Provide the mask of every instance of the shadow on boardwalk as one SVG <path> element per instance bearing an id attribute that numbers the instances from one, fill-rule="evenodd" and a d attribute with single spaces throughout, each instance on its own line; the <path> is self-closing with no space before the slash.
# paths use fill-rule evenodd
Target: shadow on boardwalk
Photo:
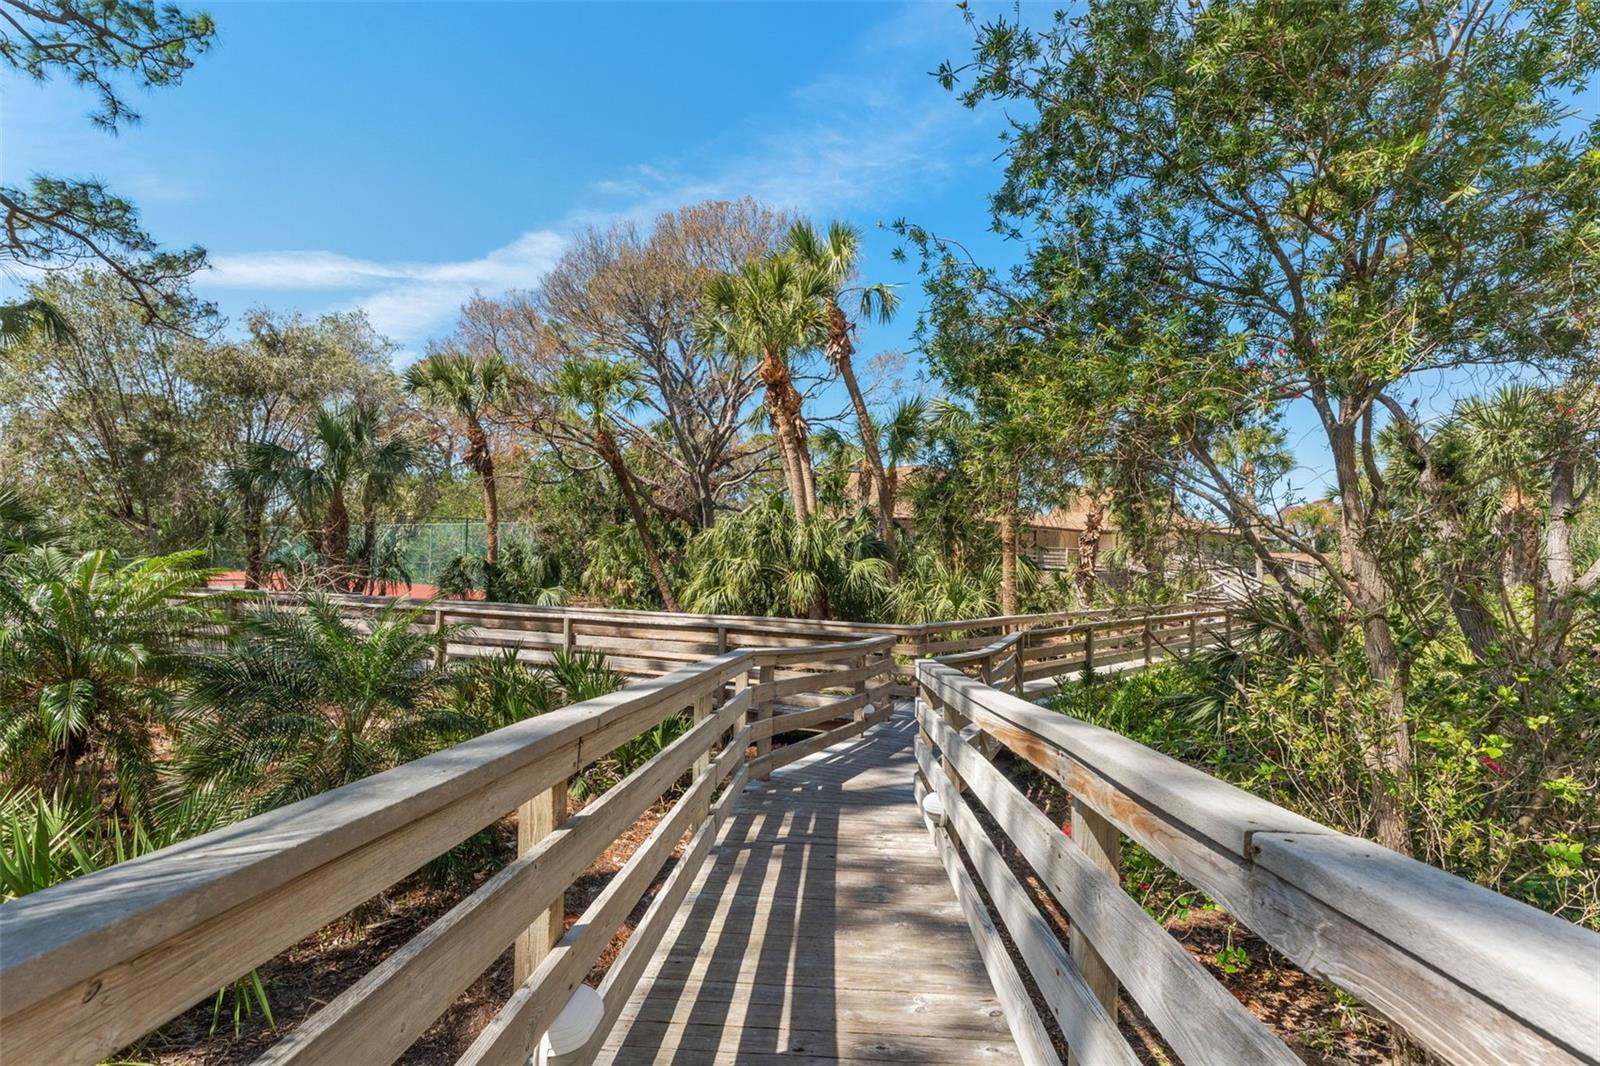
<path id="1" fill-rule="evenodd" d="M 747 789 L 712 858 L 599 1057 L 598 1062 L 691 1064 L 784 1062 L 1009 1063 L 1020 1062 L 968 930 L 916 808 L 912 793 L 914 725 L 907 707 L 861 740 L 801 760 Z"/>

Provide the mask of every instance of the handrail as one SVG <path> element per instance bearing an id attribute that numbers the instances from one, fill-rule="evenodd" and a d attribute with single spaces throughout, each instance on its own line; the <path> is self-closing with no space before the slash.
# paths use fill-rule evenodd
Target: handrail
<path id="1" fill-rule="evenodd" d="M 1157 658 L 1191 654 L 1234 638 L 1234 623 L 1231 610 L 1227 607 L 1195 609 L 1185 607 L 1136 617 L 1118 617 L 1017 630 L 973 650 L 931 657 L 932 661 L 958 668 L 1002 690 L 1021 696 L 1032 681 L 1089 673 L 1100 668 L 1143 661 L 1147 667 Z"/>
<path id="2" fill-rule="evenodd" d="M 556 906 L 575 877 L 687 772 L 694 776 L 661 825 L 571 931 L 549 937 L 535 957 L 519 958 L 518 990 L 468 1060 L 520 1062 L 650 885 L 684 832 L 697 834 L 672 877 L 684 890 L 747 777 L 859 733 L 887 716 L 890 704 L 878 694 L 893 667 L 893 634 L 839 643 L 731 651 L 597 698 L 529 719 L 329 792 L 0 906 L 0 1057 L 89 1063 L 114 1052 L 515 809 L 526 820 L 536 797 L 552 797 L 582 768 L 672 715 L 691 712 L 695 723 L 687 733 L 575 815 L 552 807 L 544 832 L 520 841 L 518 859 L 278 1044 L 267 1062 L 391 1062 L 507 947 Z M 774 752 L 772 737 L 799 728 L 825 730 Z M 766 730 L 760 758 L 746 757 L 758 726 Z M 791 713 L 784 701 L 804 696 L 818 704 Z M 663 890 L 650 908 L 677 906 Z"/>
<path id="3" fill-rule="evenodd" d="M 1140 624 L 1120 611 L 1014 616 L 901 626 L 434 601 L 430 625 L 467 624 L 449 639 L 448 654 L 460 657 L 503 646 L 534 658 L 556 648 L 596 648 L 650 676 L 620 691 L 524 721 L 375 776 L 0 906 L 0 1059 L 47 1049 L 52 1062 L 93 1062 L 134 1040 L 512 811 L 519 812 L 518 859 L 273 1048 L 266 1061 L 386 1061 L 396 1057 L 512 942 L 517 943 L 517 991 L 467 1060 L 519 1062 L 656 876 L 677 840 L 692 834 L 685 855 L 659 891 L 605 984 L 608 1017 L 620 1009 L 745 781 L 859 734 L 888 717 L 900 657 L 926 649 L 985 642 L 1044 652 L 1044 667 L 1062 656 L 1055 636 L 1029 637 L 1068 618 L 1110 638 Z M 662 824 L 663 837 L 652 836 L 571 931 L 559 923 L 566 886 L 650 805 L 687 775 L 689 782 Z M 584 767 L 672 715 L 692 715 L 690 731 L 596 801 L 569 816 L 564 784 Z M 365 616 L 391 599 L 337 597 L 352 616 Z"/>
<path id="4" fill-rule="evenodd" d="M 957 854 L 969 858 L 1070 1044 L 1096 1050 L 1083 1061 L 1132 1061 L 1113 1020 L 1120 983 L 1184 1061 L 1279 1062 L 1297 1061 L 1121 890 L 1120 837 L 1125 834 L 1308 972 L 1352 994 L 1449 1062 L 1600 1063 L 1600 935 L 1424 864 L 1313 822 L 1108 730 L 1044 709 L 967 676 L 944 662 L 919 662 L 918 796 L 933 791 L 942 802 L 929 820 L 958 893 L 976 894 Z M 1002 745 L 1064 787 L 1073 799 L 1071 834 L 1066 836 L 986 759 L 980 740 Z M 1070 960 L 973 812 L 979 805 L 1029 863 L 1071 921 Z M 1025 995 L 1004 1003 L 1020 1041 L 1037 1040 L 1040 1018 Z M 990 964 L 997 989 L 1020 987 L 1008 957 Z M 1055 1061 L 1047 1045 L 1038 1061 Z"/>

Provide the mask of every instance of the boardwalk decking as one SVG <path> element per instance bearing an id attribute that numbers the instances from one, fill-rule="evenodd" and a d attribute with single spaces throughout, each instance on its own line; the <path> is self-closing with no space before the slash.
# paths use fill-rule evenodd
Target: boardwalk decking
<path id="1" fill-rule="evenodd" d="M 809 756 L 748 787 L 714 854 L 596 1061 L 603 1063 L 754 1064 L 769 1062 L 1017 1063 L 1021 1062 L 971 936 L 912 797 L 914 722 L 907 707 L 861 740 Z"/>

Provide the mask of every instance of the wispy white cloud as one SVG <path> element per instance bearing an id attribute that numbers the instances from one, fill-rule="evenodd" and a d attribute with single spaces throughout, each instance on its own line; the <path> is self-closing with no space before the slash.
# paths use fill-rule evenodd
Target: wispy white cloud
<path id="1" fill-rule="evenodd" d="M 562 235 L 549 229 L 526 232 L 515 240 L 476 259 L 439 262 L 384 262 L 317 250 L 213 255 L 210 268 L 198 281 L 208 287 L 307 292 L 322 291 L 356 293 L 349 305 L 365 310 L 376 328 L 407 346 L 421 340 L 429 332 L 448 322 L 460 305 L 476 291 L 495 293 L 536 285 L 558 259 L 564 243 Z"/>
<path id="2" fill-rule="evenodd" d="M 590 202 L 552 227 L 530 231 L 476 259 L 451 262 L 385 261 L 358 258 L 327 250 L 281 251 L 215 255 L 201 285 L 222 288 L 346 294 L 342 306 L 364 308 L 376 327 L 413 351 L 429 333 L 447 328 L 459 305 L 476 291 L 491 293 L 534 287 L 559 258 L 566 236 L 587 225 L 603 225 L 622 219 L 643 220 L 661 212 L 705 199 L 751 196 L 777 206 L 815 214 L 859 211 L 881 203 L 896 204 L 902 190 L 917 189 L 984 160 L 973 148 L 971 133 L 980 120 L 935 86 L 924 70 L 942 42 L 957 48 L 965 31 L 943 6 L 911 5 L 861 37 L 845 60 L 847 72 L 827 74 L 774 102 L 772 124 L 760 129 L 724 131 L 674 158 L 643 161 L 590 183 Z"/>

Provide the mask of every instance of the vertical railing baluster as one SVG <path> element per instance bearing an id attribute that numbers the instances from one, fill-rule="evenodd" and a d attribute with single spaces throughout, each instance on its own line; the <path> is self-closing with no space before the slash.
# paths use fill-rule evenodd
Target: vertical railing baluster
<path id="1" fill-rule="evenodd" d="M 1071 820 L 1071 839 L 1117 885 L 1121 885 L 1121 837 L 1115 826 L 1075 796 L 1073 800 Z M 1090 991 L 1105 1008 L 1114 1021 L 1117 1017 L 1118 982 L 1114 971 L 1074 923 L 1070 930 L 1070 953 Z M 1091 1066 L 1075 1056 L 1069 1047 L 1069 1066 Z"/>
<path id="2" fill-rule="evenodd" d="M 564 892 L 516 940 L 514 956 L 514 982 L 519 986 L 527 980 L 539 963 L 560 940 L 565 930 L 565 897 Z M 566 818 L 569 783 L 562 781 L 521 806 L 518 812 L 518 856 L 525 855 L 554 830 Z"/>
<path id="3" fill-rule="evenodd" d="M 758 726 L 762 723 L 770 723 L 773 717 L 773 700 L 770 687 L 775 680 L 775 665 L 771 663 L 763 663 L 758 669 L 758 684 L 764 689 L 757 700 L 754 711 L 755 721 Z M 768 726 L 769 730 L 756 741 L 756 756 L 758 761 L 772 752 L 772 734 Z M 770 769 L 764 768 L 758 776 L 764 780 L 770 777 Z"/>

